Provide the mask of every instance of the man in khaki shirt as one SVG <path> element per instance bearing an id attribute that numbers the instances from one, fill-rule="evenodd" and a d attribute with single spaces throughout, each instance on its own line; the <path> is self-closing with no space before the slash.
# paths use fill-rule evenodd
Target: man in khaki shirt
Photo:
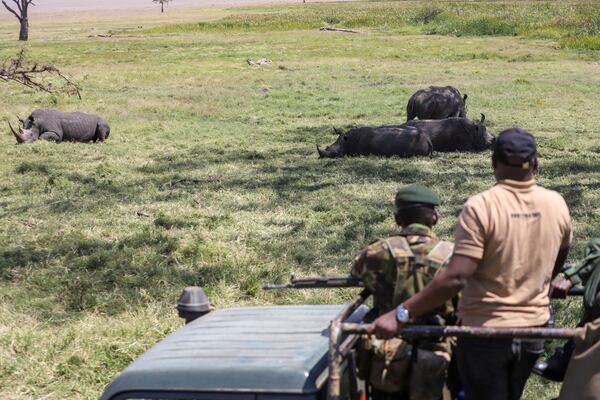
<path id="1" fill-rule="evenodd" d="M 420 292 L 374 322 L 372 330 L 379 338 L 387 338 L 396 335 L 401 325 L 437 306 L 463 290 L 458 312 L 461 323 L 466 326 L 505 327 L 528 327 L 543 326 L 549 319 L 549 293 L 550 283 L 566 259 L 572 235 L 572 228 L 568 208 L 559 194 L 536 185 L 533 176 L 538 166 L 535 138 L 524 130 L 512 128 L 502 132 L 495 141 L 492 163 L 497 182 L 495 186 L 469 199 L 462 210 L 456 231 L 455 250 L 446 270 L 440 273 Z M 493 399 L 504 400 L 519 399 L 539 353 L 543 350 L 543 341 L 471 339 L 460 339 L 456 351 L 459 371 L 467 400 Z"/>

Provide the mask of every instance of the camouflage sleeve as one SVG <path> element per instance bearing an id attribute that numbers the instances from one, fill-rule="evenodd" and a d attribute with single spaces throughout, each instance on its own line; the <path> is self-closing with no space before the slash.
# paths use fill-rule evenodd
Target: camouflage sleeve
<path id="1" fill-rule="evenodd" d="M 582 277 L 583 268 L 584 267 L 583 263 L 580 263 L 580 264 L 572 266 L 567 270 L 564 273 L 565 278 L 569 279 L 572 283 L 573 285 L 578 286 L 576 285 L 581 285 L 583 280 Z"/>
<path id="2" fill-rule="evenodd" d="M 565 277 L 569 279 L 574 285 L 585 284 L 596 268 L 600 268 L 600 262 L 597 261 L 600 256 L 600 239 L 596 238 L 591 240 L 586 244 L 586 248 L 584 253 L 586 257 L 579 263 L 567 269 L 564 273 Z"/>
<path id="3" fill-rule="evenodd" d="M 355 260 L 354 264 L 351 271 L 352 275 L 360 278 L 364 278 L 364 275 L 373 273 L 384 272 L 391 267 L 395 271 L 393 259 L 384 241 L 376 241 L 365 248 Z"/>
<path id="4" fill-rule="evenodd" d="M 355 261 L 351 271 L 352 275 L 361 279 L 368 290 L 380 297 L 391 300 L 395 273 L 395 263 L 384 241 L 376 241 L 362 251 Z"/>
<path id="5" fill-rule="evenodd" d="M 365 262 L 367 250 L 366 247 L 355 259 L 352 267 L 350 273 L 353 276 L 362 279 L 362 277 L 365 267 Z"/>

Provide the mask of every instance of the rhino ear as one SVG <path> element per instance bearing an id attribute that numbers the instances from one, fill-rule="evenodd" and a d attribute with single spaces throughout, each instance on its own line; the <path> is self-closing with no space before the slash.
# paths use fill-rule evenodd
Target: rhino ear
<path id="1" fill-rule="evenodd" d="M 481 115 L 481 119 L 480 123 L 483 124 L 485 121 L 485 116 L 482 112 Z"/>

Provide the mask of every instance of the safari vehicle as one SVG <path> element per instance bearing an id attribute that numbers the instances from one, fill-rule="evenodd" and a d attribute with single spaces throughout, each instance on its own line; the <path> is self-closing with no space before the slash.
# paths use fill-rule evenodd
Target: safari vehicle
<path id="1" fill-rule="evenodd" d="M 323 400 L 327 397 L 329 332 L 330 323 L 344 309 L 344 305 L 312 305 L 230 308 L 209 312 L 206 301 L 195 301 L 196 307 L 208 311 L 196 320 L 185 313 L 194 307 L 189 297 L 178 303 L 180 314 L 192 321 L 160 342 L 137 359 L 111 382 L 102 395 L 100 400 L 158 400 L 168 399 L 189 400 L 273 400 L 278 399 L 301 400 Z M 342 369 L 341 394 L 344 398 L 358 398 L 358 383 L 351 367 Z M 362 306 L 354 310 L 347 320 L 355 322 L 361 321 L 368 308 Z"/>
<path id="2" fill-rule="evenodd" d="M 370 294 L 364 289 L 351 303 L 344 305 L 307 305 L 234 308 L 212 311 L 201 288 L 187 288 L 178 303 L 178 311 L 188 324 L 159 343 L 142 355 L 113 380 L 102 395 L 101 400 L 274 400 L 370 400 L 370 385 L 358 380 L 356 367 L 355 346 L 360 334 L 365 334 L 369 328 L 361 323 L 368 310 L 364 303 Z M 458 337 L 562 339 L 576 337 L 583 328 L 490 328 L 455 326 L 429 326 L 407 325 L 398 332 L 402 337 L 432 337 L 453 336 Z M 297 279 L 292 275 L 291 283 L 282 285 L 265 285 L 264 289 L 297 288 L 362 287 L 362 282 L 352 277 L 328 277 Z"/>

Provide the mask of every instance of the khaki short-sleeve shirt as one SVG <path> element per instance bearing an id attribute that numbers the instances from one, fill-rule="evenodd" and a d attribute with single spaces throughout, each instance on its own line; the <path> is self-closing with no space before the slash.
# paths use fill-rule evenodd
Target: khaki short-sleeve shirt
<path id="1" fill-rule="evenodd" d="M 480 260 L 475 273 L 469 278 L 463 291 L 459 305 L 458 315 L 464 325 L 498 327 L 525 327 L 543 325 L 549 318 L 549 299 L 548 295 L 552 273 L 559 250 L 568 247 L 572 238 L 572 225 L 568 208 L 563 198 L 556 192 L 537 186 L 533 180 L 524 182 L 508 180 L 501 180 L 492 188 L 470 198 L 463 207 L 456 230 L 454 254 L 467 256 Z"/>

